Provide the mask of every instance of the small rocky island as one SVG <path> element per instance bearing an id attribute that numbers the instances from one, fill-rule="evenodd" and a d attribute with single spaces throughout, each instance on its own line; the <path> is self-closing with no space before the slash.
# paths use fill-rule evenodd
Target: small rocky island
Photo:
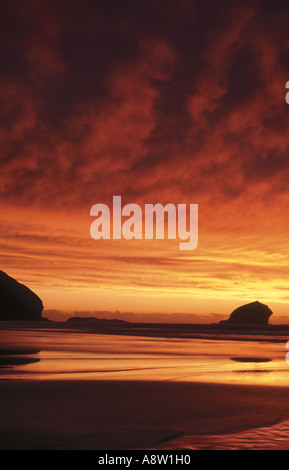
<path id="1" fill-rule="evenodd" d="M 16 320 L 21 321 L 37 321 L 42 320 L 43 304 L 41 299 L 27 287 L 6 274 L 6 273 L 0 270 L 0 321 L 12 321 Z"/>
<path id="2" fill-rule="evenodd" d="M 220 325 L 232 325 L 241 326 L 245 325 L 260 326 L 264 326 L 268 325 L 269 319 L 273 313 L 271 309 L 266 305 L 257 301 L 239 307 L 233 311 L 228 319 L 220 322 Z"/>

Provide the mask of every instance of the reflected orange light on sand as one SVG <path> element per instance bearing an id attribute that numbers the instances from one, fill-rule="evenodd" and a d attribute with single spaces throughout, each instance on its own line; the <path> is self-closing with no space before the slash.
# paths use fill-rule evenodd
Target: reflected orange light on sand
<path id="1" fill-rule="evenodd" d="M 9 358 L 14 367 L 7 371 L 2 371 L 2 378 L 32 378 L 38 380 L 73 379 L 106 380 L 204 382 L 214 383 L 268 385 L 289 385 L 288 369 L 284 365 L 284 351 L 279 342 L 262 340 L 261 335 L 258 342 L 254 336 L 247 336 L 245 341 L 242 335 L 225 338 L 222 333 L 210 338 L 209 330 L 202 338 L 178 337 L 153 337 L 156 333 L 147 328 L 145 337 L 123 333 L 111 335 L 98 334 L 96 339 L 94 334 L 68 329 L 63 331 L 43 330 L 40 337 L 38 331 L 29 330 L 9 332 L 6 338 L 7 343 L 20 351 L 19 355 L 15 354 Z M 5 337 L 2 346 L 5 346 Z"/>

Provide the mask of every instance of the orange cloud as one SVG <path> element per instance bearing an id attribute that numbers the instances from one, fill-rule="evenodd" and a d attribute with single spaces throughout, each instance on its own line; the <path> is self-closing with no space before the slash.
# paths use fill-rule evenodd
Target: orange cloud
<path id="1" fill-rule="evenodd" d="M 2 209 L 1 230 L 1 268 L 37 288 L 43 295 L 49 308 L 69 308 L 78 301 L 80 309 L 111 309 L 140 310 L 145 303 L 147 311 L 192 311 L 211 312 L 214 305 L 220 313 L 233 303 L 257 298 L 277 305 L 284 314 L 288 303 L 286 288 L 287 269 L 286 265 L 288 189 L 289 109 L 285 102 L 288 56 L 287 30 L 289 10 L 286 2 L 227 2 L 227 9 L 210 0 L 190 2 L 137 2 L 114 3 L 112 10 L 103 2 L 88 2 L 86 10 L 79 2 L 31 2 L 25 10 L 20 1 L 5 6 L 0 20 L 6 60 L 1 82 L 2 91 L 0 200 Z M 111 204 L 113 195 L 121 195 L 125 203 L 199 203 L 199 248 L 190 255 L 180 253 L 175 241 L 92 241 L 89 235 L 91 205 L 100 202 Z"/>

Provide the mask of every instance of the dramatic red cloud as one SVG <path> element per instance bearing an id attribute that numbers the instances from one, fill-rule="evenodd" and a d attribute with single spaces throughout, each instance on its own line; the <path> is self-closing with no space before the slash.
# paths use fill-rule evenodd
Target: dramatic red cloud
<path id="1" fill-rule="evenodd" d="M 79 310 L 120 310 L 133 312 L 226 313 L 243 301 L 258 300 L 266 302 L 278 313 L 286 314 L 288 303 L 287 285 L 288 191 L 289 108 L 285 101 L 285 85 L 288 80 L 288 30 L 289 8 L 285 1 L 221 2 L 206 1 L 138 2 L 87 2 L 85 8 L 81 2 L 32 1 L 1 5 L 1 40 L 4 65 L 0 80 L 2 90 L 0 127 L 1 268 L 37 290 L 48 309 Z M 121 195 L 124 203 L 199 203 L 199 247 L 191 253 L 179 251 L 177 241 L 93 241 L 89 234 L 91 205 L 101 202 L 111 205 L 113 195 Z"/>

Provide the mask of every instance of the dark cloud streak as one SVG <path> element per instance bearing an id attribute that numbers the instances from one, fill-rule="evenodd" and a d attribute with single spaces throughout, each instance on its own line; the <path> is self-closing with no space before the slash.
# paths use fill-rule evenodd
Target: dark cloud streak
<path id="1" fill-rule="evenodd" d="M 2 113 L 0 134 L 2 138 L 0 192 L 1 201 L 16 204 L 64 207 L 86 208 L 101 196 L 107 201 L 115 191 L 138 198 L 152 197 L 168 187 L 175 196 L 189 198 L 193 195 L 201 202 L 209 191 L 224 200 L 241 195 L 255 181 L 265 180 L 271 175 L 289 173 L 288 160 L 284 157 L 289 148 L 288 133 L 289 115 L 276 100 L 282 97 L 288 59 L 288 29 L 284 17 L 289 15 L 286 2 L 226 2 L 203 1 L 141 2 L 123 1 L 119 2 L 69 1 L 33 2 L 27 1 L 27 8 L 17 1 L 2 5 L 1 26 L 3 65 L 1 81 L 4 91 L 1 102 Z M 240 180 L 230 190 L 230 180 L 236 174 Z M 280 96 L 276 96 L 276 83 L 280 83 Z M 278 139 L 283 142 L 278 148 Z"/>

